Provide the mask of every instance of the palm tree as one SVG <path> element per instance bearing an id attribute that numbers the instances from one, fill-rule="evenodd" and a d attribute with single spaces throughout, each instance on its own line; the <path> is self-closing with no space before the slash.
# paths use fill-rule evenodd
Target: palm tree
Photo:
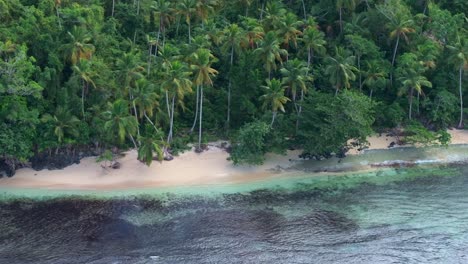
<path id="1" fill-rule="evenodd" d="M 63 106 L 58 106 L 53 116 L 49 114 L 45 114 L 41 119 L 42 122 L 47 123 L 49 122 L 53 124 L 54 134 L 57 138 L 59 144 L 61 143 L 67 134 L 78 138 L 79 131 L 78 133 L 77 127 L 81 121 L 77 117 L 71 114 L 70 110 L 62 107 Z"/>
<path id="2" fill-rule="evenodd" d="M 242 44 L 243 48 L 248 48 L 252 49 L 256 47 L 256 43 L 262 39 L 263 39 L 264 35 L 264 30 L 262 26 L 260 24 L 257 19 L 251 18 L 246 17 L 242 22 L 242 25 L 245 30 L 245 38 L 243 43 Z"/>
<path id="3" fill-rule="evenodd" d="M 283 6 L 284 5 L 280 2 L 274 1 L 276 2 L 271 2 L 267 4 L 266 11 L 266 16 L 263 20 L 262 22 L 264 27 L 266 31 L 273 31 L 279 28 L 280 23 L 283 21 L 287 11 Z"/>
<path id="4" fill-rule="evenodd" d="M 244 33 L 240 27 L 236 24 L 231 24 L 223 30 L 223 44 L 221 48 L 225 52 L 229 54 L 230 66 L 231 71 L 234 61 L 234 57 L 235 53 L 239 54 L 241 51 L 241 44 L 244 37 Z M 228 90 L 227 103 L 227 110 L 226 127 L 229 127 L 230 120 L 231 100 L 231 92 L 232 80 L 229 76 Z"/>
<path id="5" fill-rule="evenodd" d="M 200 89 L 199 100 L 197 97 L 199 104 L 199 112 L 200 110 L 199 119 L 199 136 L 198 149 L 200 152 L 201 148 L 202 123 L 203 103 L 203 85 L 208 85 L 213 86 L 213 83 L 211 77 L 216 75 L 219 72 L 210 66 L 216 59 L 211 53 L 211 51 L 207 49 L 199 49 L 192 55 L 190 68 L 191 68 L 195 75 L 193 83 Z"/>
<path id="6" fill-rule="evenodd" d="M 326 41 L 324 39 L 324 33 L 320 31 L 315 27 L 307 27 L 304 31 L 301 40 L 304 44 L 308 54 L 307 65 L 310 68 L 311 63 L 315 53 L 321 54 L 325 54 L 326 50 L 325 45 L 326 45 Z"/>
<path id="7" fill-rule="evenodd" d="M 139 118 L 142 118 L 146 116 L 153 117 L 154 108 L 160 104 L 158 102 L 159 96 L 156 91 L 156 86 L 144 78 L 135 81 L 134 98 L 132 104 L 134 103 L 138 110 Z"/>
<path id="8" fill-rule="evenodd" d="M 352 50 L 357 60 L 357 66 L 359 77 L 359 87 L 361 91 L 363 85 L 362 81 L 361 60 L 362 56 L 374 57 L 378 57 L 379 53 L 379 49 L 378 48 L 373 41 L 362 37 L 358 35 L 351 34 L 345 36 L 345 38 Z"/>
<path id="9" fill-rule="evenodd" d="M 336 5 L 337 8 L 339 12 L 339 17 L 340 33 L 343 33 L 343 22 L 342 17 L 343 9 L 347 9 L 349 11 L 353 12 L 355 9 L 357 4 L 357 0 L 337 0 Z"/>
<path id="10" fill-rule="evenodd" d="M 73 65 L 77 64 L 81 60 L 89 60 L 92 56 L 95 50 L 95 46 L 90 43 L 92 40 L 91 36 L 85 28 L 77 26 L 73 26 L 72 30 L 67 32 L 67 34 L 70 40 L 67 44 L 64 44 L 61 48 L 63 51 L 66 59 Z"/>
<path id="11" fill-rule="evenodd" d="M 173 136 L 173 128 L 175 108 L 175 104 L 177 99 L 177 103 L 183 106 L 183 101 L 185 94 L 192 92 L 191 85 L 192 87 L 192 81 L 188 78 L 191 74 L 186 65 L 179 61 L 175 61 L 167 66 L 163 75 L 163 81 L 160 86 L 166 91 L 166 101 L 170 96 L 171 100 L 171 109 L 169 114 L 170 120 L 170 127 L 167 140 L 168 145 L 171 141 Z"/>
<path id="12" fill-rule="evenodd" d="M 260 97 L 263 102 L 262 108 L 265 110 L 269 108 L 272 112 L 272 120 L 269 126 L 273 127 L 274 122 L 277 115 L 278 110 L 285 112 L 284 106 L 290 99 L 284 95 L 285 87 L 283 87 L 281 81 L 276 79 L 270 79 L 272 80 L 266 79 L 266 86 L 260 86 L 265 90 L 265 94 Z"/>
<path id="13" fill-rule="evenodd" d="M 72 68 L 76 75 L 81 79 L 82 85 L 81 99 L 82 113 L 83 118 L 85 118 L 85 109 L 84 105 L 85 97 L 86 92 L 89 90 L 89 84 L 90 84 L 95 88 L 97 87 L 96 86 L 93 80 L 96 74 L 92 69 L 92 62 L 87 60 L 80 60 L 78 64 L 73 66 Z"/>
<path id="14" fill-rule="evenodd" d="M 287 13 L 283 20 L 280 21 L 279 26 L 277 31 L 279 36 L 283 39 L 282 43 L 284 47 L 288 48 L 291 42 L 293 45 L 295 49 L 297 47 L 297 43 L 298 37 L 303 34 L 302 33 L 298 28 L 300 28 L 303 24 L 303 22 L 298 20 L 296 15 L 292 13 Z"/>
<path id="15" fill-rule="evenodd" d="M 297 59 L 295 59 L 287 62 L 284 67 L 280 71 L 283 77 L 282 82 L 285 88 L 288 89 L 291 95 L 294 106 L 297 113 L 296 130 L 298 130 L 300 117 L 302 110 L 302 103 L 304 99 L 304 96 L 307 92 L 307 82 L 311 79 L 309 75 L 309 69 L 304 62 Z M 300 97 L 301 104 L 297 107 L 296 99 L 297 91 L 300 90 L 301 98 Z"/>
<path id="16" fill-rule="evenodd" d="M 158 31 L 157 36 L 157 40 L 159 43 L 159 38 L 162 33 L 163 42 L 162 40 L 162 46 L 164 46 L 165 40 L 165 33 L 166 29 L 171 23 L 174 19 L 173 12 L 172 3 L 165 0 L 156 0 L 158 1 L 154 1 L 154 3 L 151 7 L 157 17 L 158 17 L 159 23 Z"/>
<path id="17" fill-rule="evenodd" d="M 191 43 L 191 19 L 194 14 L 195 14 L 196 10 L 196 4 L 195 0 L 181 0 L 177 6 L 177 11 L 181 16 L 185 17 L 185 22 L 187 23 L 188 29 L 188 42 Z"/>
<path id="18" fill-rule="evenodd" d="M 468 43 L 467 38 L 461 38 L 458 36 L 458 42 L 453 46 L 447 46 L 452 54 L 449 59 L 451 63 L 458 69 L 459 77 L 459 87 L 460 109 L 460 118 L 458 128 L 463 128 L 463 102 L 462 83 L 464 70 L 468 68 Z"/>
<path id="19" fill-rule="evenodd" d="M 133 137 L 137 131 L 138 123 L 136 118 L 130 114 L 129 109 L 129 105 L 127 101 L 123 99 L 119 99 L 112 103 L 108 103 L 108 110 L 103 113 L 103 116 L 106 121 L 104 125 L 104 129 L 111 135 L 117 135 L 117 137 L 119 144 L 123 143 L 126 136 L 130 137 L 133 143 L 135 148 L 137 148 L 137 145 Z"/>
<path id="20" fill-rule="evenodd" d="M 164 141 L 161 141 L 153 138 L 153 137 L 148 136 L 146 137 L 139 137 L 138 140 L 140 143 L 140 145 L 138 149 L 138 160 L 142 161 L 148 166 L 150 166 L 153 160 L 154 154 L 156 154 L 159 161 L 161 161 L 164 157 Z"/>
<path id="21" fill-rule="evenodd" d="M 145 71 L 144 64 L 141 60 L 139 53 L 131 52 L 130 53 L 126 53 L 120 58 L 118 58 L 116 64 L 121 82 L 123 86 L 123 94 L 128 94 L 129 100 L 132 103 L 134 112 L 135 118 L 138 119 L 138 114 L 134 100 L 134 96 L 133 87 L 135 86 L 135 82 L 139 79 L 143 78 L 143 72 Z M 138 135 L 140 134 L 138 127 L 137 129 Z"/>
<path id="22" fill-rule="evenodd" d="M 402 76 L 400 79 L 402 86 L 399 92 L 400 95 L 406 93 L 408 93 L 409 101 L 409 117 L 410 121 L 412 118 L 412 110 L 413 96 L 415 89 L 418 94 L 419 95 L 424 94 L 422 90 L 423 85 L 424 86 L 428 87 L 432 87 L 432 83 L 424 76 L 423 76 L 409 72 L 406 76 Z"/>
<path id="23" fill-rule="evenodd" d="M 404 42 L 409 42 L 409 34 L 415 32 L 415 28 L 412 28 L 413 20 L 407 19 L 409 20 L 397 19 L 392 19 L 390 24 L 389 25 L 391 30 L 390 34 L 390 38 L 392 39 L 396 39 L 392 59 L 392 69 L 394 66 L 398 48 L 399 47 L 400 39 L 402 38 L 406 41 Z M 392 73 L 390 77 L 391 81 L 393 78 L 393 74 Z"/>
<path id="24" fill-rule="evenodd" d="M 288 52 L 286 50 L 279 47 L 279 42 L 275 33 L 271 31 L 266 34 L 264 39 L 260 42 L 260 46 L 254 51 L 254 55 L 261 59 L 267 72 L 270 80 L 271 78 L 271 71 L 277 69 L 276 60 L 282 64 L 283 60 L 282 56 L 287 56 Z"/>
<path id="25" fill-rule="evenodd" d="M 354 73 L 357 69 L 354 65 L 355 57 L 349 55 L 342 47 L 337 47 L 335 50 L 335 57 L 330 56 L 326 58 L 326 62 L 328 65 L 325 70 L 325 74 L 330 76 L 330 81 L 335 87 L 335 95 L 337 95 L 338 91 L 344 87 L 345 88 L 349 89 L 351 85 L 349 81 L 353 81 L 357 78 Z"/>
<path id="26" fill-rule="evenodd" d="M 387 70 L 382 67 L 381 68 L 382 63 L 374 60 L 367 63 L 367 71 L 364 72 L 364 81 L 361 83 L 366 86 L 370 89 L 369 96 L 371 98 L 372 98 L 373 90 L 378 87 L 384 87 L 387 80 L 386 78 L 388 75 L 388 70 Z"/>

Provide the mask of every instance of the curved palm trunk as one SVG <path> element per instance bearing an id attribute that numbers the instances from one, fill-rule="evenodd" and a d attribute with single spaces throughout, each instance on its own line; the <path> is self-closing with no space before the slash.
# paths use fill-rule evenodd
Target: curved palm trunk
<path id="1" fill-rule="evenodd" d="M 174 117 L 175 99 L 175 95 L 173 95 L 172 100 L 171 106 L 170 121 L 170 129 L 168 135 L 167 143 L 169 144 L 172 140 L 173 136 L 173 127 Z"/>
<path id="2" fill-rule="evenodd" d="M 134 98 L 132 93 L 130 90 L 130 99 L 132 103 L 133 107 L 134 115 L 137 121 L 137 135 L 140 136 L 140 132 L 138 118 L 138 114 L 134 100 Z"/>
<path id="3" fill-rule="evenodd" d="M 393 83 L 393 70 L 396 57 L 397 51 L 399 44 L 400 38 L 400 34 L 399 36 L 398 34 L 397 39 L 394 49 L 392 60 L 392 69 L 390 73 L 390 81 L 392 85 Z"/>
<path id="4" fill-rule="evenodd" d="M 273 127 L 274 122 L 277 115 L 277 113 L 278 112 L 274 111 L 272 113 L 272 120 L 270 126 L 271 127 Z"/>
<path id="5" fill-rule="evenodd" d="M 194 119 L 193 124 L 190 130 L 190 133 L 193 133 L 198 118 L 199 102 L 199 85 L 197 85 L 196 94 L 196 108 L 195 115 Z"/>
<path id="6" fill-rule="evenodd" d="M 188 24 L 188 41 L 190 45 L 191 42 L 191 30 L 190 21 Z"/>
<path id="7" fill-rule="evenodd" d="M 460 106 L 460 118 L 458 126 L 458 128 L 463 128 L 463 101 L 462 86 L 462 82 L 463 68 L 463 64 L 461 64 L 459 70 L 459 88 Z"/>
<path id="8" fill-rule="evenodd" d="M 200 89 L 200 110 L 199 127 L 199 133 L 198 148 L 201 152 L 201 146 L 202 128 L 202 120 L 203 102 L 203 86 L 201 86 Z"/>

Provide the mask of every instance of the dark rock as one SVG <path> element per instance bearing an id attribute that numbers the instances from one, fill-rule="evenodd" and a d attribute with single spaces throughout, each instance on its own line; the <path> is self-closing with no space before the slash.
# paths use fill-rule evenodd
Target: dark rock
<path id="1" fill-rule="evenodd" d="M 120 169 L 121 167 L 121 163 L 116 161 L 117 162 L 114 162 L 111 166 L 112 169 Z"/>

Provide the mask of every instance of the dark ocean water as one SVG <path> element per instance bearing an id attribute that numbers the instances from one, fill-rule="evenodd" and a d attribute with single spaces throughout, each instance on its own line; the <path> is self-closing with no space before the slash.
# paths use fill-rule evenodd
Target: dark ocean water
<path id="1" fill-rule="evenodd" d="M 370 182 L 364 178 L 357 181 L 350 177 L 337 177 L 328 180 L 326 184 L 310 181 L 285 188 L 280 185 L 253 190 L 212 194 L 177 194 L 106 198 L 71 196 L 49 198 L 28 198 L 4 199 L 0 204 L 0 263 L 90 263 L 94 264 L 121 263 L 361 263 L 468 263 L 468 167 L 459 166 L 429 169 L 400 169 L 391 174 L 376 176 Z"/>

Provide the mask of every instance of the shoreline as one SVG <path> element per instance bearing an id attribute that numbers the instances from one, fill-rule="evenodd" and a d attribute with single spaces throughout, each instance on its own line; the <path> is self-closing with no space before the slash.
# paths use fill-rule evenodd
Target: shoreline
<path id="1" fill-rule="evenodd" d="M 149 167 L 137 160 L 137 154 L 136 150 L 127 151 L 123 157 L 116 159 L 121 165 L 121 169 L 104 169 L 96 161 L 96 157 L 88 157 L 81 160 L 79 164 L 74 164 L 61 170 L 46 170 L 36 171 L 30 168 L 19 169 L 12 178 L 0 178 L 0 187 L 7 188 L 20 188 L 58 190 L 118 190 L 194 186 L 205 186 L 227 184 L 237 184 L 272 179 L 293 172 L 301 172 L 301 170 L 294 167 L 304 161 L 297 156 L 302 152 L 299 150 L 287 151 L 287 155 L 267 154 L 264 165 L 254 166 L 241 165 L 235 166 L 226 159 L 230 156 L 221 146 L 220 142 L 209 143 L 209 149 L 200 154 L 193 151 L 187 151 L 176 157 L 171 161 L 155 162 Z M 369 150 L 388 149 L 390 142 L 396 142 L 396 138 L 384 134 L 369 137 L 368 140 L 370 144 L 368 149 L 360 151 L 352 149 L 346 154 L 352 156 L 359 156 Z M 468 130 L 448 130 L 452 137 L 451 145 L 468 144 Z M 396 146 L 391 149 L 400 149 L 409 146 Z"/>

